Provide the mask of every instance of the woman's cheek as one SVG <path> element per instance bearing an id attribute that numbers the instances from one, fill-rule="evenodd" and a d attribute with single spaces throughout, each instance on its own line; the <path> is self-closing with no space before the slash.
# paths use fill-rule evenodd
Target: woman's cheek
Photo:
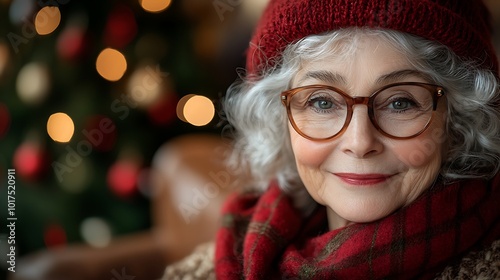
<path id="1" fill-rule="evenodd" d="M 291 142 L 293 151 L 297 164 L 307 166 L 310 168 L 319 168 L 324 161 L 329 155 L 328 146 L 323 143 L 318 143 L 308 140 L 304 138 L 299 135 L 292 135 Z"/>
<path id="2" fill-rule="evenodd" d="M 323 194 L 325 190 L 325 175 L 322 171 L 321 166 L 325 159 L 325 154 L 320 151 L 324 150 L 312 145 L 312 146 L 299 140 L 300 143 L 296 142 L 292 142 L 292 147 L 294 151 L 297 168 L 301 180 L 307 191 L 317 203 L 324 205 Z"/>
<path id="3" fill-rule="evenodd" d="M 417 168 L 418 167 L 422 167 L 428 164 L 437 158 L 441 158 L 441 148 L 442 144 L 436 142 L 428 138 L 422 139 L 408 140 L 407 139 L 408 143 L 400 144 L 394 146 L 393 150 L 400 162 L 409 167 Z"/>
<path id="4" fill-rule="evenodd" d="M 437 158 L 441 158 L 445 139 L 442 129 L 435 129 L 430 131 L 427 133 L 423 134 L 416 138 L 408 140 L 398 140 L 392 143 L 394 153 L 403 164 L 409 167 L 421 167 L 426 165 Z"/>

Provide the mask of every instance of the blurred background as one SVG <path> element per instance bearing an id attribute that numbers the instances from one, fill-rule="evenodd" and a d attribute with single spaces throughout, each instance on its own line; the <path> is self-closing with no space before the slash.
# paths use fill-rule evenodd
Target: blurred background
<path id="1" fill-rule="evenodd" d="M 211 133 L 220 136 L 222 129 L 218 113 L 219 99 L 237 76 L 237 68 L 244 65 L 244 54 L 254 22 L 266 1 L 241 1 L 165 0 L 127 0 L 105 1 L 53 0 L 0 0 L 0 197 L 1 243 L 0 268 L 7 269 L 6 257 L 7 169 L 15 169 L 16 181 L 15 207 L 17 258 L 44 248 L 53 248 L 76 242 L 98 247 L 106 246 L 112 238 L 151 227 L 150 210 L 151 189 L 148 174 L 153 156 L 160 145 L 175 137 L 190 133 Z"/>
<path id="2" fill-rule="evenodd" d="M 7 169 L 15 169 L 16 181 L 15 207 L 17 258 L 42 249 L 56 248 L 73 243 L 83 243 L 95 247 L 104 247 L 115 237 L 147 229 L 151 226 L 150 202 L 153 195 L 148 177 L 152 159 L 161 145 L 178 136 L 194 133 L 221 135 L 223 128 L 218 112 L 220 99 L 229 85 L 237 78 L 238 68 L 244 65 L 245 51 L 255 22 L 267 1 L 183 0 L 125 0 L 103 1 L 53 0 L 0 0 L 0 223 L 0 267 L 5 273 L 8 229 L 4 225 L 7 219 Z M 495 22 L 495 44 L 500 51 L 500 0 L 488 0 Z"/>

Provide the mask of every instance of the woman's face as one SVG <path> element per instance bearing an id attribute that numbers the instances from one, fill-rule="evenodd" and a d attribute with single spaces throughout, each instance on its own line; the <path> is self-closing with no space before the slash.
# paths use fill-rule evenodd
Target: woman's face
<path id="1" fill-rule="evenodd" d="M 432 185 L 439 172 L 444 151 L 444 142 L 445 102 L 441 99 L 432 122 L 425 132 L 414 138 L 403 140 L 394 140 L 379 133 L 369 119 L 367 107 L 363 105 L 353 105 L 353 115 L 347 130 L 342 134 L 332 140 L 324 141 L 312 141 L 301 136 L 289 125 L 291 142 L 299 174 L 310 195 L 319 203 L 327 207 L 330 229 L 342 227 L 352 223 L 370 222 L 384 217 L 415 200 L 419 195 Z M 403 55 L 381 40 L 374 37 L 365 36 L 359 42 L 356 52 L 350 57 L 329 57 L 304 64 L 293 80 L 293 87 L 317 84 L 334 86 L 353 96 L 369 96 L 378 89 L 385 85 L 398 82 L 430 82 L 417 72 Z"/>

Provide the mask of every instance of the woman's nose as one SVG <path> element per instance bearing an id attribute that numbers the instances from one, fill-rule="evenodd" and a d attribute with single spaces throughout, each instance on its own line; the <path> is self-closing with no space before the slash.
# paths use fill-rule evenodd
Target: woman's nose
<path id="1" fill-rule="evenodd" d="M 341 137 L 342 140 L 341 144 L 341 148 L 343 152 L 348 154 L 357 158 L 366 158 L 381 153 L 383 149 L 383 145 L 380 139 L 381 135 L 373 125 L 369 117 L 366 106 L 358 105 L 353 107 L 353 114 L 350 122 L 346 130 Z"/>

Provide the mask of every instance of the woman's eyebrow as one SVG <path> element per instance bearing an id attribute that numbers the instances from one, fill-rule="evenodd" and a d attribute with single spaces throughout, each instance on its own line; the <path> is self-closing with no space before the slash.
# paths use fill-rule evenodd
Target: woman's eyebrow
<path id="1" fill-rule="evenodd" d="M 417 77 L 422 79 L 428 82 L 433 82 L 430 76 L 422 72 L 412 69 L 403 69 L 401 70 L 397 70 L 381 76 L 376 80 L 376 84 L 384 84 L 398 82 L 406 78 L 413 77 Z M 324 70 L 318 70 L 314 71 L 310 71 L 306 72 L 303 76 L 298 82 L 300 84 L 308 79 L 313 79 L 321 81 L 329 84 L 336 85 L 346 85 L 347 83 L 346 79 L 340 74 Z"/>
<path id="2" fill-rule="evenodd" d="M 417 77 L 422 79 L 428 82 L 431 82 L 432 80 L 430 76 L 422 72 L 412 69 L 405 69 L 401 70 L 397 70 L 383 75 L 379 77 L 376 81 L 377 84 L 384 84 L 398 82 L 406 78 L 413 77 Z"/>
<path id="3" fill-rule="evenodd" d="M 345 78 L 339 74 L 324 70 L 318 70 L 316 71 L 310 71 L 306 72 L 303 76 L 298 82 L 300 84 L 304 81 L 308 79 L 313 79 L 321 81 L 329 84 L 336 85 L 346 85 L 347 83 Z"/>

